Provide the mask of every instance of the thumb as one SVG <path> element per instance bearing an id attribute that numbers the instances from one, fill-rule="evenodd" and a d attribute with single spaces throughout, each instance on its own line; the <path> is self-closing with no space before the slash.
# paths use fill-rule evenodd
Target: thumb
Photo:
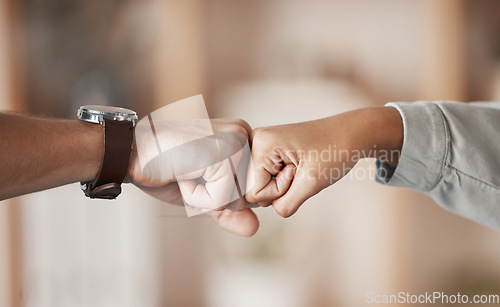
<path id="1" fill-rule="evenodd" d="M 270 201 L 277 199 L 286 193 L 292 183 L 295 173 L 296 168 L 294 164 L 288 164 L 274 177 L 267 171 L 263 167 L 254 172 L 249 171 L 251 174 L 249 182 L 253 183 L 253 186 L 247 191 L 246 200 L 252 203 L 256 203 Z M 257 176 L 258 180 L 255 180 Z"/>
<path id="2" fill-rule="evenodd" d="M 317 193 L 322 189 L 318 189 L 315 178 L 310 178 L 303 173 L 304 169 L 299 169 L 292 182 L 290 187 L 284 195 L 273 201 L 272 205 L 275 211 L 281 216 L 287 218 L 294 214 L 303 203 L 309 198 Z"/>
<path id="3" fill-rule="evenodd" d="M 248 237 L 254 235 L 257 231 L 259 227 L 259 221 L 256 215 L 251 209 L 248 208 L 241 211 L 233 211 L 229 210 L 219 211 L 211 211 L 207 213 L 213 217 L 216 220 L 220 227 L 227 231 L 240 236 L 246 236 Z"/>

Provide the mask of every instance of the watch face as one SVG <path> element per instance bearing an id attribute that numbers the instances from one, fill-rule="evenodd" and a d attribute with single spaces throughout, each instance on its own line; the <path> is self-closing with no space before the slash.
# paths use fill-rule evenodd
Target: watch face
<path id="1" fill-rule="evenodd" d="M 131 121 L 135 124 L 138 118 L 135 112 L 131 110 L 119 107 L 108 106 L 90 105 L 79 107 L 77 115 L 80 120 L 88 121 L 89 122 L 102 124 L 105 118 L 107 120 L 124 121 Z"/>

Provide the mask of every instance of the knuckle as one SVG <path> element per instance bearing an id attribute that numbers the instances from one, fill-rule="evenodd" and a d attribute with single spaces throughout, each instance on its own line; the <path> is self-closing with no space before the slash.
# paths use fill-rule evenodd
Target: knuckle
<path id="1" fill-rule="evenodd" d="M 260 134 L 263 129 L 264 128 L 256 128 L 254 129 L 253 129 L 251 133 L 251 137 L 254 138 L 258 135 Z"/>
<path id="2" fill-rule="evenodd" d="M 262 202 L 258 202 L 258 205 L 261 207 L 267 207 L 271 205 L 272 203 L 272 201 L 260 201 Z"/>
<path id="3" fill-rule="evenodd" d="M 246 138 L 248 135 L 247 131 L 243 127 L 239 125 L 235 125 L 234 130 L 237 133 L 244 135 Z"/>
<path id="4" fill-rule="evenodd" d="M 250 124 L 246 121 L 242 119 L 236 119 L 236 124 L 240 126 L 246 130 L 247 130 L 247 128 L 251 130 L 251 128 Z"/>
<path id="5" fill-rule="evenodd" d="M 251 141 L 252 139 L 252 144 L 258 144 L 265 143 L 266 139 L 268 139 L 268 130 L 267 130 L 264 128 L 255 128 L 257 129 L 252 130 L 250 137 Z"/>
<path id="6" fill-rule="evenodd" d="M 247 192 L 245 195 L 245 199 L 250 203 L 256 203 L 260 201 L 256 195 L 252 192 Z"/>
<path id="7" fill-rule="evenodd" d="M 248 139 L 249 133 L 251 130 L 250 126 L 243 120 L 237 119 L 233 119 L 225 123 L 225 129 L 229 132 L 233 133 L 237 133 L 243 135 Z"/>
<path id="8" fill-rule="evenodd" d="M 273 207 L 276 213 L 280 215 L 281 217 L 286 218 L 287 218 L 293 215 L 294 211 L 290 208 L 287 206 L 273 205 Z"/>

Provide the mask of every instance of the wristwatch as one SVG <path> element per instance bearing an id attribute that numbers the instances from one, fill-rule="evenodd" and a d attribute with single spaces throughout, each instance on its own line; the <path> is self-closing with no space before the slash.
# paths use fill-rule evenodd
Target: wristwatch
<path id="1" fill-rule="evenodd" d="M 80 120 L 101 125 L 104 131 L 104 153 L 100 168 L 94 180 L 87 182 L 82 182 L 81 187 L 87 197 L 103 199 L 115 199 L 121 192 L 121 186 L 128 170 L 133 143 L 134 128 L 138 119 L 136 112 L 125 108 L 117 107 L 90 105 L 79 107 L 77 115 Z"/>

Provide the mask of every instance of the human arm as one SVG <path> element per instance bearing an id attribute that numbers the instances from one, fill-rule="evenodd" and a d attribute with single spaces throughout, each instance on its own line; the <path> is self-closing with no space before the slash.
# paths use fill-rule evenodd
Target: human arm
<path id="1" fill-rule="evenodd" d="M 102 126 L 75 120 L 68 120 L 9 113 L 0 113 L 0 200 L 47 189 L 71 183 L 89 181 L 95 178 L 101 163 L 104 147 L 103 131 Z M 140 172 L 132 171 L 138 162 L 133 155 L 130 166 L 128 182 L 132 182 L 150 194 L 170 203 L 182 204 L 182 197 L 179 190 L 178 184 L 174 178 L 164 181 L 149 181 L 142 177 Z M 225 210 L 208 212 L 222 228 L 240 235 L 251 235 L 257 231 L 259 225 L 256 215 L 249 209 L 236 212 Z M 246 136 L 248 127 L 237 127 L 242 125 L 243 121 L 231 120 L 223 120 L 219 126 L 221 130 L 226 129 L 242 132 Z"/>
<path id="2" fill-rule="evenodd" d="M 265 206 L 272 204 L 276 212 L 282 216 L 287 217 L 295 213 L 300 206 L 309 198 L 339 180 L 351 170 L 359 159 L 371 157 L 382 159 L 394 165 L 397 164 L 402 143 L 403 134 L 401 117 L 395 108 L 380 107 L 356 110 L 326 118 L 308 122 L 265 128 L 260 128 L 253 130 L 251 138 L 252 144 L 252 158 L 249 168 L 247 184 L 247 200 Z"/>
<path id="3" fill-rule="evenodd" d="M 76 182 L 88 181 L 94 178 L 100 165 L 103 150 L 102 129 L 99 125 L 95 125 L 76 120 L 70 120 L 46 118 L 10 113 L 0 113 L 0 200 Z"/>
<path id="4" fill-rule="evenodd" d="M 243 187 L 238 192 L 244 194 L 244 181 L 236 182 L 234 178 L 245 179 L 248 162 L 244 151 L 251 128 L 245 121 L 237 119 L 215 119 L 210 122 L 210 130 L 214 133 L 213 137 L 207 138 L 200 142 L 187 140 L 199 134 L 200 121 L 177 122 L 173 127 L 169 121 L 155 123 L 156 134 L 166 136 L 157 138 L 161 148 L 171 148 L 171 138 L 175 136 L 177 142 L 183 144 L 161 153 L 155 153 L 141 152 L 140 148 L 157 147 L 147 145 L 156 142 L 144 135 L 145 131 L 139 125 L 136 134 L 139 151 L 133 150 L 129 172 L 129 180 L 145 192 L 154 197 L 168 203 L 187 206 L 205 211 L 216 220 L 220 227 L 234 234 L 245 236 L 251 236 L 258 230 L 259 224 L 257 217 L 249 207 L 244 197 L 232 196 L 236 183 Z M 141 164 L 140 155 L 154 157 L 154 163 L 147 165 L 148 158 Z M 227 163 L 231 155 L 232 167 Z M 217 143 L 216 149 L 212 146 L 215 139 Z M 201 128 L 204 129 L 205 123 L 201 122 Z M 246 147 L 247 155 L 250 149 Z M 236 177 L 234 171 L 239 175 Z"/>
<path id="5" fill-rule="evenodd" d="M 376 146 L 376 150 L 361 157 L 377 157 L 376 181 L 392 186 L 405 187 L 424 192 L 430 196 L 446 209 L 463 216 L 498 229 L 500 225 L 500 103 L 416 102 L 414 103 L 392 103 L 384 108 L 357 110 L 322 120 L 308 123 L 254 130 L 253 139 L 254 158 L 248 175 L 260 178 L 256 186 L 247 197 L 250 201 L 256 201 L 263 205 L 272 203 L 276 211 L 283 216 L 290 216 L 307 199 L 346 174 L 358 159 L 339 159 L 333 163 L 315 163 L 323 168 L 335 168 L 341 170 L 336 178 L 306 180 L 292 176 L 292 185 L 287 192 L 289 182 L 284 175 L 285 167 L 276 177 L 284 188 L 280 190 L 270 175 L 262 169 L 263 161 L 271 161 L 272 148 L 263 144 L 273 141 L 278 145 L 290 148 L 300 147 L 307 150 L 324 147 L 328 144 L 336 145 L 337 152 L 345 149 L 349 152 Z M 312 168 L 310 161 L 303 161 L 299 166 L 303 169 Z M 294 182 L 299 182 L 297 189 L 293 190 Z M 265 195 L 262 191 L 271 191 L 270 195 Z"/>

